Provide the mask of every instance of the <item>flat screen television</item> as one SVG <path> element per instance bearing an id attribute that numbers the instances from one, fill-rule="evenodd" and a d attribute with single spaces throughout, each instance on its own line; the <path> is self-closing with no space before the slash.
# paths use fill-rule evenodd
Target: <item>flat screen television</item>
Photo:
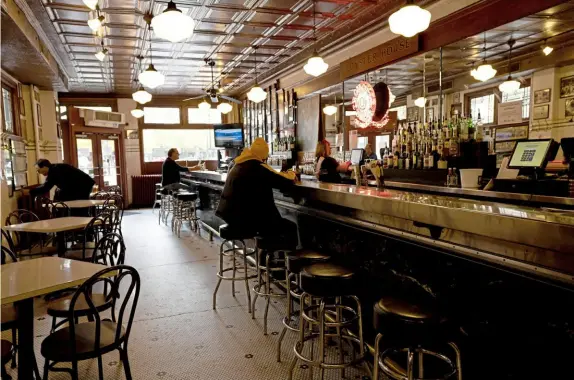
<path id="1" fill-rule="evenodd" d="M 220 124 L 214 125 L 214 134 L 215 146 L 219 148 L 242 148 L 244 145 L 243 124 L 239 123 L 232 124 Z"/>

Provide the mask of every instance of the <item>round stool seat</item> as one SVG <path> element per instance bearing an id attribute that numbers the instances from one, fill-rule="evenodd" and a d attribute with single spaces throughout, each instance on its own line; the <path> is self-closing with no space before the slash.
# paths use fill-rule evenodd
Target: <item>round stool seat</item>
<path id="1" fill-rule="evenodd" d="M 313 250 L 299 250 L 287 256 L 287 261 L 286 265 L 289 272 L 294 273 L 299 273 L 303 268 L 312 264 L 322 262 L 326 262 L 330 260 L 330 256 L 324 254 Z"/>
<path id="2" fill-rule="evenodd" d="M 227 224 L 226 224 L 219 226 L 219 234 L 222 239 L 227 240 L 241 240 L 253 238 L 249 234 L 242 231 Z"/>
<path id="3" fill-rule="evenodd" d="M 285 246 L 284 242 L 278 241 L 276 237 L 270 237 L 257 235 L 255 238 L 257 248 L 267 251 L 286 250 L 290 250 L 290 248 Z"/>
<path id="4" fill-rule="evenodd" d="M 355 280 L 353 271 L 345 267 L 331 263 L 315 263 L 303 268 L 300 273 L 301 281 L 301 288 L 304 292 L 312 295 L 321 297 L 336 296 L 346 296 L 355 294 L 354 289 Z"/>
<path id="5" fill-rule="evenodd" d="M 168 195 L 170 194 L 170 190 L 165 188 L 160 188 L 160 191 L 162 195 Z"/>
<path id="6" fill-rule="evenodd" d="M 176 195 L 177 199 L 184 202 L 188 202 L 195 201 L 197 198 L 197 193 L 193 192 L 181 192 Z"/>

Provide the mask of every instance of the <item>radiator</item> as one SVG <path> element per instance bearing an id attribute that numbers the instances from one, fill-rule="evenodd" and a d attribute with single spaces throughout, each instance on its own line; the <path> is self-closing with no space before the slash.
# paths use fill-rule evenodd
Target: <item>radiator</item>
<path id="1" fill-rule="evenodd" d="M 152 175 L 137 175 L 131 177 L 132 181 L 132 205 L 141 207 L 146 206 L 152 206 L 154 202 L 155 198 L 155 184 L 161 182 L 161 175 L 157 174 Z"/>

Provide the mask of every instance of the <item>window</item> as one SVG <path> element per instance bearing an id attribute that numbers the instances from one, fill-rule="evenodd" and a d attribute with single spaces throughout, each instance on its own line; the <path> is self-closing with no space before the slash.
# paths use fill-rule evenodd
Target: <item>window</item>
<path id="1" fill-rule="evenodd" d="M 12 90 L 2 87 L 2 97 L 3 127 L 3 131 L 7 133 L 15 133 L 14 123 L 13 104 L 13 99 Z"/>
<path id="2" fill-rule="evenodd" d="M 380 153 L 381 149 L 387 148 L 391 149 L 390 139 L 390 135 L 386 134 L 388 135 L 384 135 L 376 136 L 376 152 L 375 152 L 380 159 L 382 159 L 381 155 Z"/>
<path id="3" fill-rule="evenodd" d="M 180 108 L 172 107 L 144 107 L 144 124 L 181 124 L 180 113 Z"/>
<path id="4" fill-rule="evenodd" d="M 59 106 L 59 110 L 60 120 L 66 120 L 68 119 L 67 110 L 67 106 Z"/>
<path id="5" fill-rule="evenodd" d="M 112 112 L 112 107 L 108 106 L 76 106 L 76 108 L 83 109 L 85 109 L 97 111 Z M 61 111 L 62 111 L 61 107 L 60 110 Z"/>
<path id="6" fill-rule="evenodd" d="M 397 107 L 391 108 L 390 107 L 389 111 L 396 111 L 397 113 L 397 120 L 406 120 L 407 118 L 407 109 L 406 105 L 405 105 Z"/>
<path id="7" fill-rule="evenodd" d="M 530 103 L 531 86 L 526 86 L 526 87 L 520 88 L 514 92 L 502 92 L 502 103 L 515 101 L 522 100 L 522 119 L 529 119 Z"/>
<path id="8" fill-rule="evenodd" d="M 364 149 L 365 147 L 368 143 L 368 137 L 358 137 L 357 142 L 357 149 Z"/>
<path id="9" fill-rule="evenodd" d="M 167 156 L 167 151 L 171 148 L 177 148 L 180 153 L 180 160 L 187 160 L 191 161 L 202 160 L 217 160 L 217 148 L 215 148 L 214 135 L 213 129 L 143 129 L 143 138 L 144 162 L 163 161 Z"/>
<path id="10" fill-rule="evenodd" d="M 188 124 L 222 124 L 222 116 L 220 111 L 216 109 L 212 108 L 208 110 L 202 110 L 198 108 L 188 108 Z"/>
<path id="11" fill-rule="evenodd" d="M 495 97 L 493 93 L 488 95 L 480 96 L 470 98 L 470 115 L 474 123 L 479 123 L 479 118 L 483 125 L 484 124 L 490 124 L 494 123 L 495 101 Z"/>

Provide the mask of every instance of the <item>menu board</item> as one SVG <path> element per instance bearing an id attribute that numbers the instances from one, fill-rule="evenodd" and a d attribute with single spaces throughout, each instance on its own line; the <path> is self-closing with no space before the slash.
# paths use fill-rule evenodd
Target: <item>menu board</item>
<path id="1" fill-rule="evenodd" d="M 298 101 L 297 106 L 297 120 L 299 120 L 299 124 L 297 130 L 298 138 L 302 151 L 314 151 L 318 142 L 319 136 L 320 110 L 320 95 L 315 95 Z"/>
<path id="2" fill-rule="evenodd" d="M 523 122 L 522 115 L 522 100 L 517 101 L 501 103 L 498 106 L 498 125 L 514 124 Z"/>

